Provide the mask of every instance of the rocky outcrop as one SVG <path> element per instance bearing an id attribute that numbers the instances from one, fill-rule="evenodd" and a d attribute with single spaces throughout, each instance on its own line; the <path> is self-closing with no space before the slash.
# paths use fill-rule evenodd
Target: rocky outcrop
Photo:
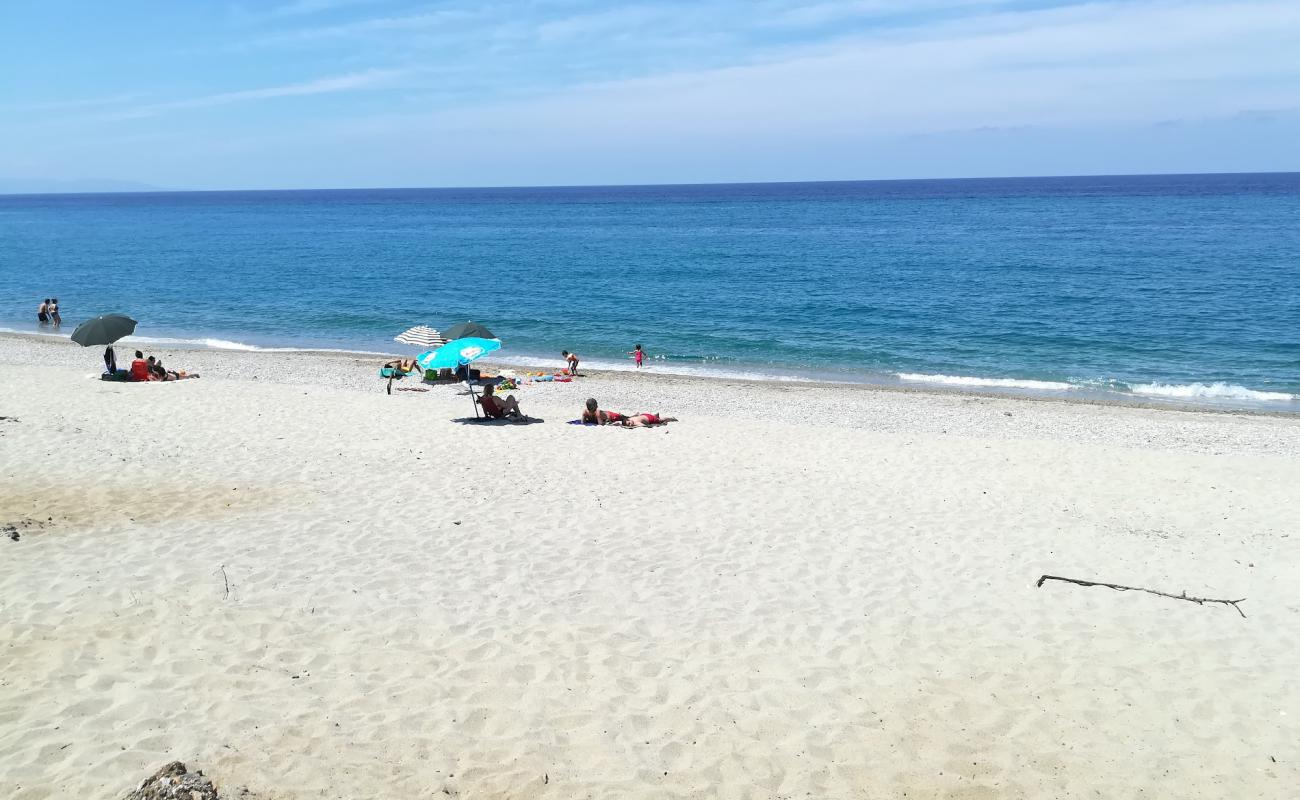
<path id="1" fill-rule="evenodd" d="M 178 761 L 167 764 L 141 783 L 137 789 L 126 796 L 125 800 L 220 800 L 218 793 L 211 780 L 203 775 L 202 771 L 190 772 L 183 763 Z"/>

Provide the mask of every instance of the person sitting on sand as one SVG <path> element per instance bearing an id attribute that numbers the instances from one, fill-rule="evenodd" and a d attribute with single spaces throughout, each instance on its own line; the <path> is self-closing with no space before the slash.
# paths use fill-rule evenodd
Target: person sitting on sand
<path id="1" fill-rule="evenodd" d="M 566 359 L 568 374 L 572 376 L 576 376 L 580 359 L 574 353 L 564 350 L 561 355 Z"/>
<path id="2" fill-rule="evenodd" d="M 137 350 L 135 353 L 135 360 L 131 363 L 130 370 L 130 380 L 134 382 L 141 382 L 150 380 L 149 364 L 145 360 L 142 351 Z"/>
<path id="3" fill-rule="evenodd" d="M 146 380 L 151 381 L 158 381 L 165 380 L 165 371 L 162 369 L 161 364 L 154 356 L 150 356 L 146 359 L 147 369 L 147 375 Z"/>
<path id="4" fill-rule="evenodd" d="M 641 412 L 630 416 L 622 420 L 621 424 L 625 427 L 631 428 L 652 427 L 678 421 L 677 418 L 667 417 L 663 417 L 657 414 Z"/>
<path id="5" fill-rule="evenodd" d="M 589 398 L 586 403 L 580 420 L 585 424 L 593 424 L 600 425 L 621 423 L 628 416 L 617 412 L 600 410 L 596 398 Z"/>
<path id="6" fill-rule="evenodd" d="M 521 418 L 525 416 L 522 412 L 514 395 L 510 395 L 503 399 L 495 396 L 494 391 L 494 386 L 489 384 L 484 387 L 482 396 L 477 399 L 487 417 L 494 419 L 503 419 L 508 417 Z"/>

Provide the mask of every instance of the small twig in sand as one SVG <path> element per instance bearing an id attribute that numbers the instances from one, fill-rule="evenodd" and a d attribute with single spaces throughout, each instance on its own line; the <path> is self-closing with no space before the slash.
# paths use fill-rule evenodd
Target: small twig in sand
<path id="1" fill-rule="evenodd" d="M 1051 575 L 1042 575 L 1037 581 L 1036 586 L 1041 587 L 1045 581 L 1052 580 L 1065 582 L 1087 587 L 1096 586 L 1105 587 L 1120 591 L 1139 591 L 1163 597 L 1188 601 L 1201 605 L 1208 603 L 1222 604 L 1232 606 L 1243 618 L 1247 617 L 1237 604 L 1244 601 L 1246 597 L 1234 600 L 1194 597 L 1186 595 L 1185 591 L 1178 595 L 1146 588 L 1121 585 L 1111 583 L 1082 580 Z"/>
<path id="2" fill-rule="evenodd" d="M 229 581 L 223 563 L 220 567 L 220 571 L 222 575 L 224 584 L 224 595 L 223 599 L 228 599 L 230 591 Z"/>

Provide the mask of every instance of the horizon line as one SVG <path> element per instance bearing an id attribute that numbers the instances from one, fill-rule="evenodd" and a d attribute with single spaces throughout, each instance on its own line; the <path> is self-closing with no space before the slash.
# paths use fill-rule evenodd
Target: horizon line
<path id="1" fill-rule="evenodd" d="M 489 191 L 536 190 L 614 189 L 799 185 L 912 183 L 962 181 L 1052 180 L 1080 179 L 1260 176 L 1300 175 L 1298 170 L 1262 171 L 1110 173 L 958 176 L 954 177 L 870 178 L 817 180 L 725 181 L 610 184 L 541 184 L 434 186 L 348 186 L 301 188 L 258 188 L 192 189 L 159 187 L 144 189 L 109 189 L 85 191 L 0 192 L 0 197 L 30 197 L 108 195 L 201 194 L 370 191 L 381 192 L 418 191 Z M 79 179 L 66 179 L 70 184 Z"/>

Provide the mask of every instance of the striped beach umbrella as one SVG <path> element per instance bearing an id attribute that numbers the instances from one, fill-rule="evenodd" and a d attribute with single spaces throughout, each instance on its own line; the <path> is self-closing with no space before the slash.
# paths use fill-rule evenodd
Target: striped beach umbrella
<path id="1" fill-rule="evenodd" d="M 422 325 L 410 328 L 395 338 L 397 342 L 424 348 L 436 348 L 449 341 L 436 330 L 430 327 Z"/>

